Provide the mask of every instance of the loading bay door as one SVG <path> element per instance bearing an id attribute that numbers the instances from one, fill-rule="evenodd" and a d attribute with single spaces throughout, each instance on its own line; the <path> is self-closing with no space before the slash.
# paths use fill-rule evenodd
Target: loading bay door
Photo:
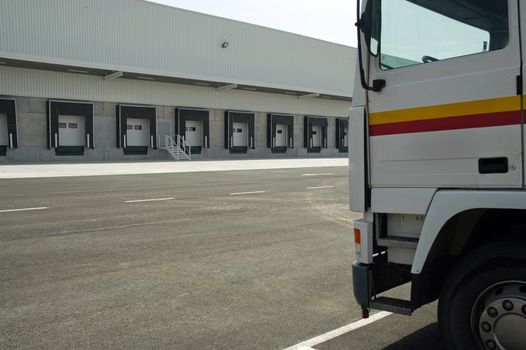
<path id="1" fill-rule="evenodd" d="M 148 147 L 150 142 L 149 137 L 149 120 L 142 118 L 127 118 L 127 131 L 126 135 L 127 141 L 127 146 L 143 146 Z"/>
<path id="2" fill-rule="evenodd" d="M 312 143 L 311 147 L 321 147 L 321 142 L 322 130 L 321 126 L 314 125 L 316 126 L 312 126 Z"/>
<path id="3" fill-rule="evenodd" d="M 8 125 L 7 122 L 7 115 L 5 114 L 0 114 L 0 146 L 5 146 L 9 145 Z"/>
<path id="4" fill-rule="evenodd" d="M 188 144 L 193 147 L 197 147 L 202 146 L 202 142 L 203 138 L 202 135 L 202 121 L 186 120 L 185 135 L 185 139 Z"/>
<path id="5" fill-rule="evenodd" d="M 82 147 L 86 146 L 85 120 L 85 116 L 78 116 L 58 115 L 58 134 L 59 146 L 77 146 Z"/>
<path id="6" fill-rule="evenodd" d="M 276 147 L 287 147 L 288 145 L 287 129 L 287 125 L 283 124 L 276 124 L 275 146 Z"/>
<path id="7" fill-rule="evenodd" d="M 233 135 L 232 146 L 235 147 L 248 147 L 248 125 L 245 123 L 239 123 L 235 122 L 234 124 L 233 122 Z"/>

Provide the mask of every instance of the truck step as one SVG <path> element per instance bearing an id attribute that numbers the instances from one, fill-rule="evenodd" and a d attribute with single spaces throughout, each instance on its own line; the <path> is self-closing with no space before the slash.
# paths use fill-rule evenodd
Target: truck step
<path id="1" fill-rule="evenodd" d="M 373 309 L 391 312 L 393 313 L 405 315 L 411 315 L 414 310 L 416 309 L 411 302 L 411 301 L 393 298 L 387 297 L 379 297 L 370 302 L 370 307 Z"/>
<path id="2" fill-rule="evenodd" d="M 379 246 L 392 247 L 407 248 L 411 248 L 416 249 L 416 248 L 418 244 L 418 239 L 416 238 L 402 237 L 390 236 L 386 236 L 388 237 L 382 237 L 377 239 L 377 243 Z"/>

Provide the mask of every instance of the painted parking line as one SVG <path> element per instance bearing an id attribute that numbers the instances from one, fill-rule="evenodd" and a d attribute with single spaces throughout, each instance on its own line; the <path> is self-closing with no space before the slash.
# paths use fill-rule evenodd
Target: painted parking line
<path id="1" fill-rule="evenodd" d="M 310 173 L 306 173 L 308 174 L 303 174 L 301 175 L 306 177 L 323 176 L 327 176 L 334 175 L 334 173 L 316 173 L 318 174 L 314 173 L 312 174 Z"/>
<path id="2" fill-rule="evenodd" d="M 163 198 L 147 199 L 133 200 L 125 201 L 125 203 L 136 203 L 147 202 L 164 201 L 174 200 L 175 198 L 170 197 L 168 198 Z"/>
<path id="3" fill-rule="evenodd" d="M 326 333 L 292 346 L 283 350 L 311 350 L 315 346 L 333 339 L 338 337 L 344 334 L 348 333 L 382 319 L 392 314 L 393 313 L 382 311 L 372 315 L 366 319 L 361 319 L 347 325 Z"/>
<path id="4" fill-rule="evenodd" d="M 254 194 L 258 194 L 265 193 L 265 191 L 252 191 L 250 192 L 242 192 L 230 193 L 230 195 L 241 195 Z"/>
<path id="5" fill-rule="evenodd" d="M 308 187 L 305 189 L 309 190 L 320 189 L 330 188 L 334 188 L 334 186 L 318 186 L 314 187 Z"/>
<path id="6" fill-rule="evenodd" d="M 31 211 L 42 210 L 49 209 L 49 207 L 37 207 L 33 208 L 28 208 L 12 209 L 0 210 L 0 213 L 14 212 Z"/>

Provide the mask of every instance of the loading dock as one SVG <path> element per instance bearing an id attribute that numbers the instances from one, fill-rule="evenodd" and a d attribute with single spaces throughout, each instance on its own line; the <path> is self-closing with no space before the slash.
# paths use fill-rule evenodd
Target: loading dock
<path id="1" fill-rule="evenodd" d="M 200 154 L 203 148 L 210 148 L 209 123 L 209 111 L 201 109 L 179 108 L 176 111 L 176 134 L 183 136 L 188 144 L 190 145 L 192 154 Z"/>
<path id="2" fill-rule="evenodd" d="M 156 109 L 152 107 L 121 105 L 117 105 L 117 148 L 123 148 L 124 154 L 129 155 L 146 155 L 149 148 L 157 148 L 156 123 Z"/>
<path id="3" fill-rule="evenodd" d="M 288 148 L 293 148 L 294 144 L 294 117 L 290 115 L 268 114 L 267 117 L 267 147 L 271 148 L 271 153 L 286 153 Z"/>
<path id="4" fill-rule="evenodd" d="M 346 118 L 340 118 L 336 120 L 336 148 L 338 148 L 341 153 L 348 152 L 348 119 Z"/>
<path id="5" fill-rule="evenodd" d="M 18 148 L 18 140 L 16 108 L 15 100 L 11 99 L 0 99 L 0 156 L 6 156 L 8 149 Z"/>
<path id="6" fill-rule="evenodd" d="M 7 115 L 2 113 L 0 113 L 0 156 L 6 156 L 7 152 L 7 148 L 9 144 L 9 136 L 7 124 Z"/>
<path id="7" fill-rule="evenodd" d="M 230 153 L 247 153 L 248 148 L 255 149 L 255 117 L 254 113 L 231 111 L 225 111 L 225 148 L 229 149 Z"/>
<path id="8" fill-rule="evenodd" d="M 62 101 L 48 101 L 48 149 L 55 149 L 55 154 L 60 156 L 63 155 L 83 155 L 86 148 L 94 149 L 93 138 L 93 104 L 89 103 Z"/>
<path id="9" fill-rule="evenodd" d="M 320 153 L 322 148 L 327 148 L 327 127 L 328 125 L 327 118 L 323 117 L 319 117 L 305 116 L 304 121 L 304 145 L 309 153 Z"/>

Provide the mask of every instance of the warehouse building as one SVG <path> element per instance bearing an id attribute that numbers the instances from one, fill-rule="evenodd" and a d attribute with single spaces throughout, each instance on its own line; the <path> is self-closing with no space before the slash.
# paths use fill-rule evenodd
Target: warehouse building
<path id="1" fill-rule="evenodd" d="M 4 0 L 0 2 L 0 161 L 26 161 L 174 159 L 209 159 L 326 156 L 345 156 L 347 149 L 347 118 L 351 104 L 355 54 L 354 48 L 254 25 L 138 0 Z"/>

